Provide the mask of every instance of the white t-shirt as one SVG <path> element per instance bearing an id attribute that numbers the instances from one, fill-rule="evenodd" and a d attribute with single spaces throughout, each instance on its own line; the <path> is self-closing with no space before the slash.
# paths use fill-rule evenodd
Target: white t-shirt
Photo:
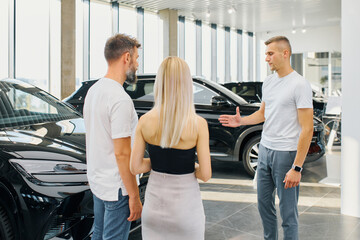
<path id="1" fill-rule="evenodd" d="M 312 93 L 311 86 L 307 80 L 296 72 L 294 71 L 284 77 L 279 78 L 277 73 L 272 74 L 266 78 L 263 84 L 262 91 L 263 96 L 262 100 L 265 104 L 265 120 L 262 133 L 261 144 L 269 149 L 281 151 L 293 151 L 297 150 L 298 141 L 301 131 L 301 127 L 298 120 L 298 114 L 297 109 L 304 108 L 313 108 L 312 103 Z"/>
<path id="2" fill-rule="evenodd" d="M 102 78 L 91 87 L 88 92 L 85 100 L 84 109 L 84 116 L 86 132 L 87 175 L 91 190 L 97 197 L 105 201 L 118 201 L 118 189 L 121 188 L 123 196 L 128 194 L 120 176 L 114 152 L 113 139 L 130 137 L 133 145 L 133 138 L 138 120 L 138 118 L 131 98 L 125 91 L 122 85 L 114 80 L 106 78 Z"/>

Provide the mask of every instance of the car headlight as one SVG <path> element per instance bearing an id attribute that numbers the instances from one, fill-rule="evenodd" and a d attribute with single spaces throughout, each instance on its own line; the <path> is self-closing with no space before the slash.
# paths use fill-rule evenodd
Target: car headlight
<path id="1" fill-rule="evenodd" d="M 19 173 L 25 178 L 31 182 L 37 185 L 46 186 L 68 186 L 87 185 L 88 183 L 86 172 L 86 164 L 77 162 L 52 161 L 44 160 L 15 159 L 11 159 L 10 162 Z"/>

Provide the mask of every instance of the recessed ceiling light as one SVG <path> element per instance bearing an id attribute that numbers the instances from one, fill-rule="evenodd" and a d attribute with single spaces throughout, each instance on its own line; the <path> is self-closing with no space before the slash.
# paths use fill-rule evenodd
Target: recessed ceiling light
<path id="1" fill-rule="evenodd" d="M 235 12 L 236 11 L 234 7 L 232 6 L 228 9 L 228 13 L 231 14 Z"/>
<path id="2" fill-rule="evenodd" d="M 294 28 L 292 31 L 292 34 L 295 34 L 296 32 L 296 30 Z"/>
<path id="3" fill-rule="evenodd" d="M 302 33 L 306 33 L 307 30 L 304 28 L 303 30 L 302 28 Z"/>

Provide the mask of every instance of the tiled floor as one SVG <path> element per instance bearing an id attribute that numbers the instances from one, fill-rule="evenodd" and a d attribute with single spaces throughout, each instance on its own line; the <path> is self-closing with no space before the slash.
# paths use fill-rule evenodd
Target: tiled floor
<path id="1" fill-rule="evenodd" d="M 212 165 L 213 169 L 213 177 L 208 183 L 200 183 L 201 190 L 206 216 L 206 240 L 243 240 L 262 239 L 262 227 L 260 217 L 258 213 L 256 199 L 256 191 L 253 187 L 252 179 L 247 176 L 241 164 L 242 163 L 222 162 L 213 161 Z M 326 158 L 340 160 L 340 153 L 339 148 L 335 148 L 332 153 L 328 153 L 320 159 L 312 163 L 306 163 L 300 190 L 299 207 L 299 234 L 301 240 L 315 240 L 319 239 L 334 240 L 360 240 L 360 219 L 340 214 L 340 187 L 318 183 L 327 176 L 326 165 L 327 163 Z M 129 240 L 141 240 L 141 228 L 130 234 Z M 282 239 L 281 219 L 278 211 L 278 226 L 280 239 Z"/>

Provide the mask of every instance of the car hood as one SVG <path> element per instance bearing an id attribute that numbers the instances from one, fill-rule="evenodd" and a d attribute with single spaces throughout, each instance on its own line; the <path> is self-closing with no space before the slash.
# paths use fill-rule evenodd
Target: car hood
<path id="1" fill-rule="evenodd" d="M 36 157 L 46 159 L 55 159 L 59 160 L 76 159 L 85 162 L 85 128 L 83 119 L 78 118 L 76 119 L 64 120 L 56 122 L 51 122 L 10 129 L 0 130 L 0 146 L 10 152 L 16 153 L 19 158 L 33 158 L 34 151 L 48 152 L 50 154 L 37 154 Z"/>

